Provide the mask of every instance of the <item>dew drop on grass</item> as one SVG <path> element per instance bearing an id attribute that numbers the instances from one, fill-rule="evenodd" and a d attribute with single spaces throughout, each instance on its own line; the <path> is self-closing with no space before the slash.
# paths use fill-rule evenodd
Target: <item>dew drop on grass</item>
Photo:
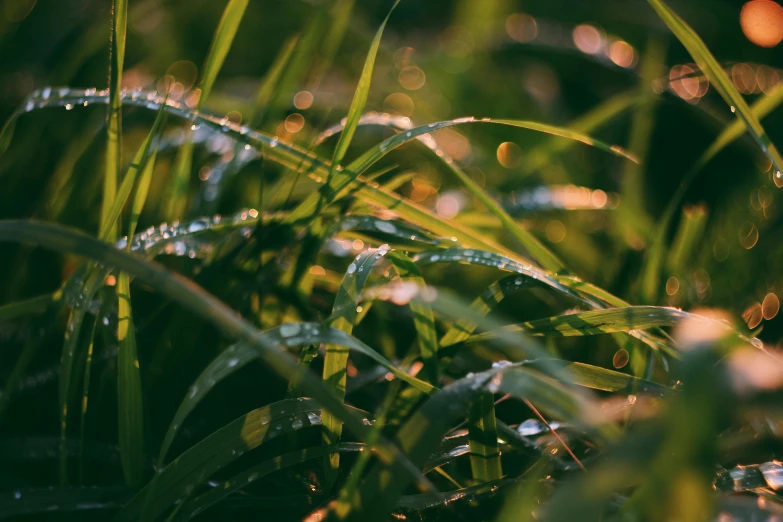
<path id="1" fill-rule="evenodd" d="M 355 263 L 351 263 L 346 270 L 347 274 L 352 274 L 357 271 L 356 270 L 357 268 Z"/>
<path id="2" fill-rule="evenodd" d="M 301 329 L 301 325 L 297 323 L 289 323 L 281 326 L 279 331 L 282 336 L 287 337 L 291 337 L 296 335 L 300 333 Z"/>
<path id="3" fill-rule="evenodd" d="M 301 420 L 295 420 L 292 424 L 292 428 L 296 430 L 297 429 L 299 429 L 303 427 L 303 421 Z"/>
<path id="4" fill-rule="evenodd" d="M 227 366 L 230 368 L 232 368 L 236 366 L 239 362 L 239 358 L 232 358 L 227 362 Z"/>
<path id="5" fill-rule="evenodd" d="M 393 234 L 397 233 L 397 228 L 392 224 L 388 222 L 384 221 L 377 221 L 375 224 L 376 228 L 381 231 L 389 234 Z"/>
<path id="6" fill-rule="evenodd" d="M 22 495 L 20 491 L 15 491 L 14 494 L 14 498 L 18 500 L 19 499 L 20 499 Z"/>

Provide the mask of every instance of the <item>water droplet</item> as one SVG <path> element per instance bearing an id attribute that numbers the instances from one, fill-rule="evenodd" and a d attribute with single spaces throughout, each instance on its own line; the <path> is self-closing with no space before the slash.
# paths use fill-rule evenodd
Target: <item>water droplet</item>
<path id="1" fill-rule="evenodd" d="M 303 427 L 303 421 L 301 420 L 295 420 L 292 424 L 292 428 L 295 429 L 299 429 Z"/>
<path id="2" fill-rule="evenodd" d="M 390 234 L 396 234 L 397 230 L 394 225 L 386 221 L 376 221 L 375 224 L 376 228 L 381 231 Z"/>
<path id="3" fill-rule="evenodd" d="M 239 362 L 239 358 L 232 358 L 227 362 L 227 366 L 230 368 L 232 368 L 236 366 Z"/>
<path id="4" fill-rule="evenodd" d="M 65 104 L 65 106 L 64 106 L 66 110 L 71 110 L 75 107 L 74 106 L 73 104 Z"/>
<path id="5" fill-rule="evenodd" d="M 290 337 L 299 334 L 301 330 L 301 325 L 297 323 L 288 323 L 280 326 L 280 334 L 285 337 Z"/>
<path id="6" fill-rule="evenodd" d="M 351 263 L 346 270 L 347 274 L 352 274 L 355 272 L 356 272 L 357 267 L 356 267 L 355 263 Z"/>
<path id="7" fill-rule="evenodd" d="M 20 499 L 22 495 L 20 491 L 15 491 L 14 494 L 14 498 L 16 499 Z"/>

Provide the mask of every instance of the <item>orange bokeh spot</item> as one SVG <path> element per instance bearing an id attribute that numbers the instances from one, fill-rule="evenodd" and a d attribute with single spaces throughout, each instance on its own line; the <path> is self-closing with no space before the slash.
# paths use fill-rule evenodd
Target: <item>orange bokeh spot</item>
<path id="1" fill-rule="evenodd" d="M 753 43 L 762 47 L 774 47 L 780 43 L 783 38 L 783 7 L 773 0 L 751 0 L 743 5 L 740 15 L 740 25 L 746 37 Z"/>

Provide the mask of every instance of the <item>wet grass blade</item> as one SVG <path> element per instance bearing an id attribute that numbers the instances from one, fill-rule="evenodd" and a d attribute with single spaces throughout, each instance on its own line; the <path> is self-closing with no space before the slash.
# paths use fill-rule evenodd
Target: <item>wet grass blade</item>
<path id="1" fill-rule="evenodd" d="M 580 133 L 557 127 L 536 122 L 516 120 L 503 120 L 479 119 L 468 117 L 434 123 L 417 127 L 389 138 L 368 150 L 341 171 L 336 171 L 336 167 L 329 169 L 333 174 L 317 194 L 313 194 L 302 202 L 289 216 L 288 222 L 293 223 L 310 219 L 316 215 L 327 205 L 344 195 L 357 178 L 391 151 L 423 135 L 441 129 L 469 123 L 486 123 L 503 125 L 535 131 L 581 142 L 636 162 L 634 157 L 617 146 L 610 146 Z M 345 136 L 345 130 L 341 136 Z"/>
<path id="2" fill-rule="evenodd" d="M 659 16 L 683 45 L 721 96 L 737 115 L 758 144 L 762 151 L 771 161 L 775 171 L 773 177 L 777 186 L 783 185 L 783 178 L 781 174 L 783 167 L 783 159 L 761 124 L 731 80 L 695 31 L 661 0 L 647 0 Z"/>
<path id="3" fill-rule="evenodd" d="M 728 325 L 673 308 L 648 306 L 631 306 L 622 308 L 598 310 L 557 316 L 531 321 L 508 327 L 509 331 L 524 332 L 529 335 L 582 336 L 646 329 L 657 327 L 674 325 L 686 318 L 703 319 L 706 325 L 716 328 L 721 327 L 727 331 L 732 330 Z M 491 332 L 472 337 L 469 342 L 478 342 L 493 335 Z"/>
<path id="4" fill-rule="evenodd" d="M 378 263 L 385 258 L 389 259 L 402 280 L 410 281 L 417 284 L 423 284 L 423 280 L 413 262 L 401 252 L 391 251 L 387 248 L 370 249 L 359 256 L 348 268 L 335 299 L 332 316 L 327 320 L 332 326 L 348 333 L 352 331 L 361 309 L 358 305 L 358 296 L 362 293 L 373 270 Z M 410 303 L 423 360 L 431 383 L 437 385 L 437 341 L 432 310 L 426 303 Z M 344 400 L 347 375 L 348 352 L 340 346 L 327 344 L 323 370 L 323 379 L 334 391 L 338 397 Z M 327 411 L 324 416 L 324 441 L 326 445 L 333 445 L 339 442 L 342 431 L 342 422 Z M 339 453 L 331 457 L 327 473 L 332 479 L 339 467 Z"/>
<path id="5" fill-rule="evenodd" d="M 715 140 L 700 157 L 694 166 L 694 170 L 699 170 L 702 168 L 723 149 L 730 144 L 741 137 L 747 130 L 745 123 L 741 120 L 737 120 L 726 126 Z M 780 105 L 783 100 L 783 85 L 779 85 L 771 92 L 758 99 L 750 108 L 750 112 L 759 120 L 765 117 Z"/>
<path id="6" fill-rule="evenodd" d="M 124 64 L 128 9 L 127 0 L 112 0 L 111 57 L 109 76 L 109 100 L 106 129 L 107 133 L 107 146 L 105 156 L 105 165 L 103 195 L 100 220 L 101 226 L 110 220 L 111 207 L 115 200 L 122 162 L 122 120 L 121 116 L 122 104 L 120 93 L 122 88 L 122 76 Z M 105 232 L 107 240 L 114 240 L 117 236 L 117 225 L 112 222 Z"/>
<path id="7" fill-rule="evenodd" d="M 296 379 L 302 389 L 330 411 L 339 415 L 349 430 L 363 440 L 367 437 L 368 429 L 360 417 L 346 408 L 319 379 L 300 368 L 296 360 L 281 352 L 279 345 L 271 344 L 250 324 L 219 300 L 182 276 L 168 271 L 161 266 L 120 250 L 74 229 L 27 220 L 0 220 L 0 242 L 23 242 L 62 252 L 74 253 L 126 272 L 138 280 L 149 285 L 165 296 L 180 304 L 195 314 L 208 320 L 227 333 L 257 347 L 261 354 L 261 360 L 287 380 Z M 394 445 L 382 439 L 375 448 L 380 458 L 387 462 L 394 461 L 414 480 L 420 480 L 420 474 Z"/>
<path id="8" fill-rule="evenodd" d="M 290 399 L 273 403 L 245 414 L 212 433 L 179 456 L 160 471 L 149 485 L 138 493 L 114 518 L 115 522 L 138 520 L 144 510 L 147 520 L 154 520 L 179 500 L 190 495 L 198 485 L 209 479 L 212 475 L 240 458 L 244 454 L 277 437 L 284 436 L 304 428 L 320 424 L 321 407 L 313 399 Z"/>
<path id="9" fill-rule="evenodd" d="M 330 453 L 352 453 L 361 452 L 360 456 L 365 454 L 363 444 L 351 443 L 346 443 L 331 447 L 318 446 L 293 451 L 279 455 L 272 459 L 267 460 L 244 471 L 219 484 L 206 492 L 185 503 L 174 521 L 186 521 L 233 493 L 274 472 L 300 464 L 307 461 L 323 457 Z"/>
<path id="10" fill-rule="evenodd" d="M 476 396 L 470 404 L 468 416 L 471 469 L 474 481 L 481 483 L 488 482 L 502 478 L 503 474 L 499 447 L 493 394 L 489 392 L 482 392 Z"/>
<path id="11" fill-rule="evenodd" d="M 288 323 L 262 332 L 259 334 L 266 342 L 279 344 L 287 348 L 292 348 L 314 344 L 329 343 L 347 350 L 352 350 L 371 358 L 403 381 L 426 394 L 435 391 L 432 386 L 403 372 L 371 348 L 349 334 L 336 328 L 325 327 L 314 323 Z M 218 355 L 199 376 L 189 390 L 172 419 L 161 448 L 158 465 L 163 466 L 170 446 L 188 415 L 216 385 L 251 362 L 259 360 L 261 356 L 257 348 L 239 342 Z"/>

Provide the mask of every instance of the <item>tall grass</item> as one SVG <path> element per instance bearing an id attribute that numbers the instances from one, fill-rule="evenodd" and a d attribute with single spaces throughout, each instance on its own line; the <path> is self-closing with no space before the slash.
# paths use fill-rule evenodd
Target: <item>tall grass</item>
<path id="1" fill-rule="evenodd" d="M 397 1 L 377 11 L 349 0 L 272 6 L 232 0 L 210 7 L 212 44 L 167 68 L 167 49 L 144 50 L 138 35 L 201 17 L 187 7 L 114 1 L 111 14 L 109 86 L 36 88 L 12 112 L 0 136 L 0 177 L 15 181 L 33 164 L 42 189 L 7 180 L 0 214 L 0 519 L 39 520 L 772 520 L 782 512 L 779 405 L 783 366 L 776 344 L 780 250 L 770 243 L 778 226 L 776 186 L 783 161 L 760 120 L 779 106 L 781 88 L 765 83 L 766 94 L 749 103 L 741 90 L 742 68 L 724 66 L 678 12 L 659 0 L 637 3 L 645 18 L 659 17 L 655 30 L 644 25 L 622 37 L 638 41 L 637 48 L 601 29 L 574 22 L 571 40 L 547 20 L 511 12 L 503 2 L 456 2 L 456 24 L 413 46 L 400 28 L 433 7 Z M 565 117 L 553 69 L 535 62 L 520 80 L 503 60 L 520 59 L 505 47 L 566 58 L 564 73 L 589 63 L 608 85 L 619 70 L 625 83 Z M 45 118 L 70 125 L 93 106 L 106 106 L 105 135 L 94 121 L 61 137 L 61 158 L 44 168 L 36 157 L 54 145 Z M 687 141 L 687 159 L 655 127 L 672 119 L 677 126 L 709 121 L 711 137 Z M 721 178 L 708 203 L 693 204 L 701 170 Z M 294 12 L 295 30 L 279 28 L 268 41 L 260 30 Z M 735 153 L 752 184 L 714 158 Z M 694 63 L 685 78 L 666 73 L 674 57 Z M 256 64 L 262 79 L 247 81 L 243 59 Z M 483 107 L 488 117 L 461 116 L 456 109 Z M 527 90 L 503 91 L 499 78 L 517 81 Z M 87 63 L 86 52 L 68 54 L 75 70 Z M 752 150 L 731 145 L 747 133 Z M 773 78 L 774 69 L 758 67 L 758 78 Z M 748 152 L 767 170 L 748 165 Z"/>

